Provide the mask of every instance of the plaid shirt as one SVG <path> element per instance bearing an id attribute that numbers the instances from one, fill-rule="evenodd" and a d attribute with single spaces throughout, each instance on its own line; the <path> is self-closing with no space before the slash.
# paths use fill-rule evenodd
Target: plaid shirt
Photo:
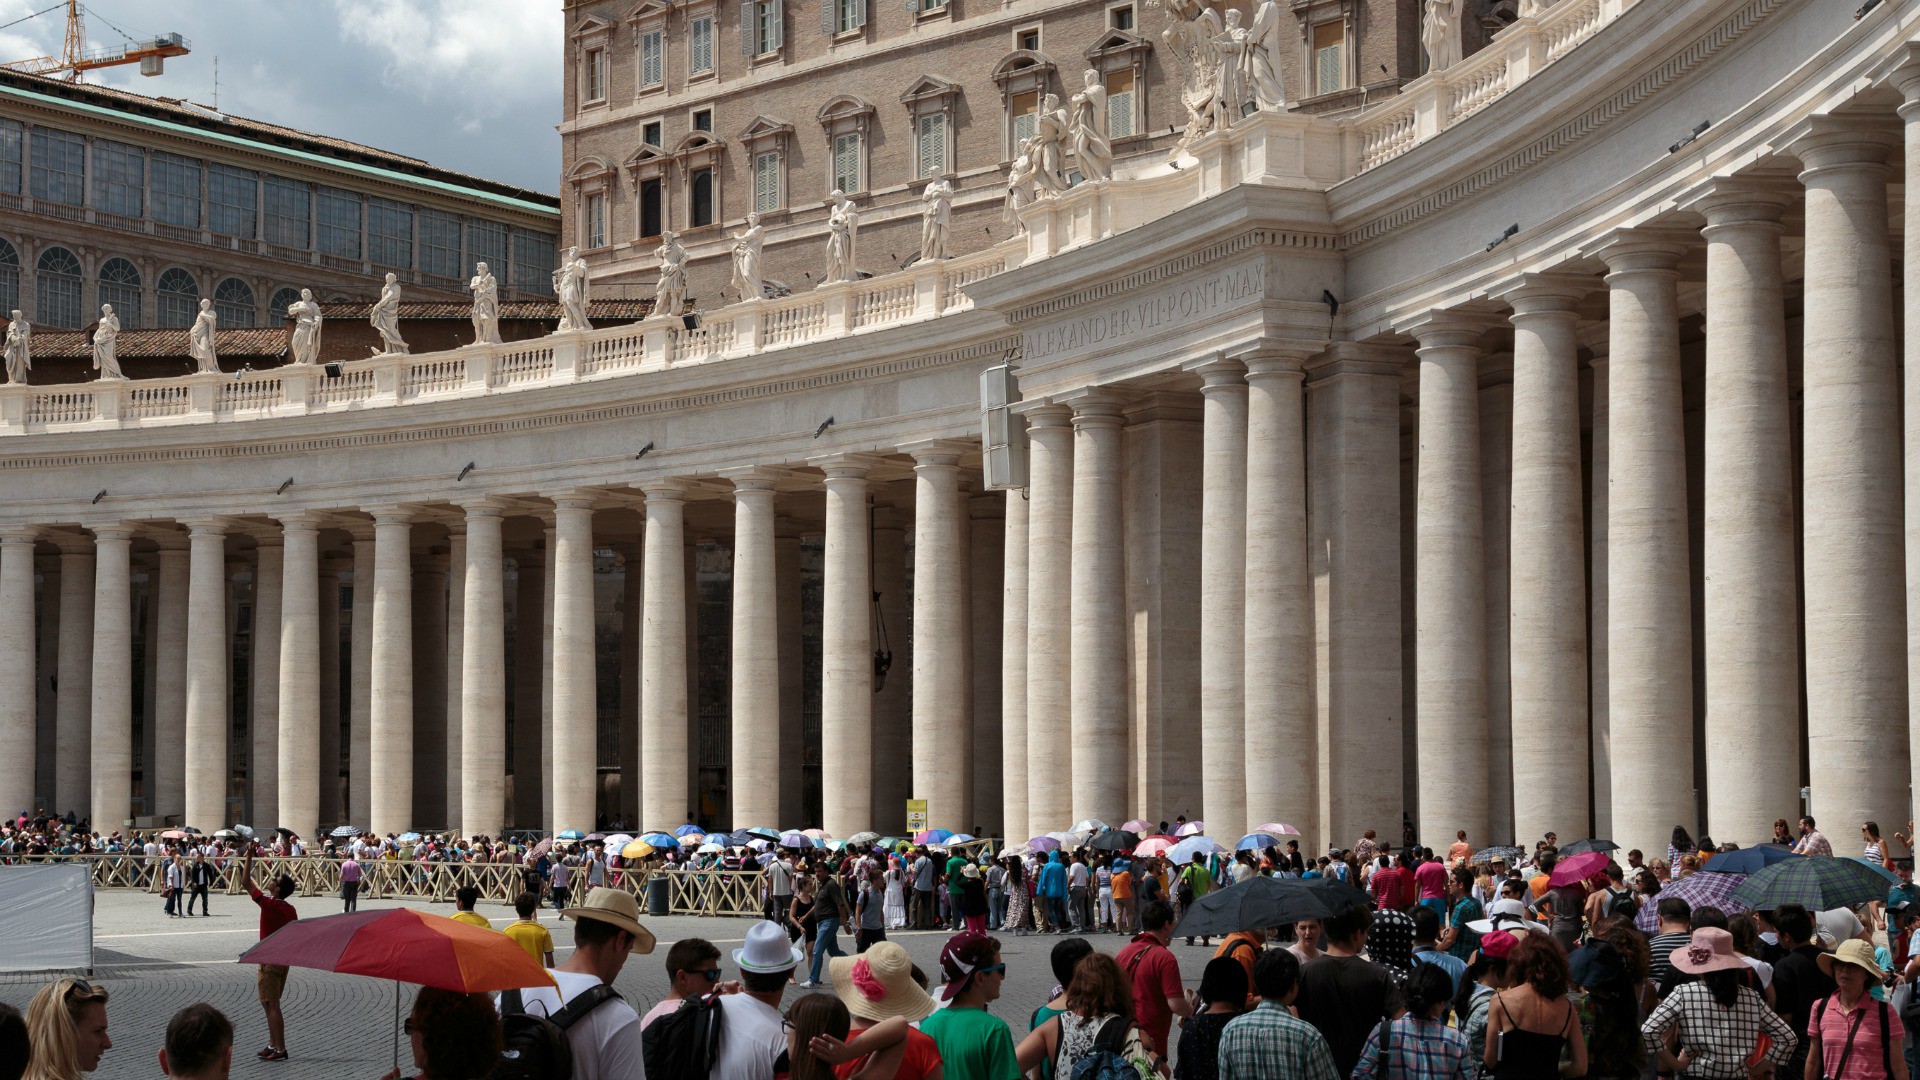
<path id="1" fill-rule="evenodd" d="M 1744 1060 L 1755 1048 L 1758 1035 L 1765 1034 L 1772 1040 L 1765 1057 L 1777 1066 L 1785 1067 L 1798 1040 L 1791 1026 L 1770 1009 L 1752 988 L 1740 986 L 1735 1004 L 1729 1008 L 1721 1007 L 1704 981 L 1679 985 L 1644 1022 L 1642 1032 L 1651 1058 L 1661 1049 L 1666 1033 L 1678 1024 L 1680 1044 L 1692 1055 L 1687 1077 L 1740 1080 L 1748 1075 Z"/>
<path id="2" fill-rule="evenodd" d="M 1833 854 L 1830 842 L 1816 829 L 1809 829 L 1796 844 L 1792 850 L 1797 854 L 1819 856 L 1829 856 Z"/>
<path id="3" fill-rule="evenodd" d="M 1408 1015 L 1391 1022 L 1387 1066 L 1383 1076 L 1379 1069 L 1381 1025 L 1376 1025 L 1368 1037 L 1352 1075 L 1353 1080 L 1386 1080 L 1390 1077 L 1414 1080 L 1464 1080 L 1474 1074 L 1469 1072 L 1470 1047 L 1466 1035 L 1436 1020 L 1415 1018 Z"/>
<path id="4" fill-rule="evenodd" d="M 1330 1050 L 1319 1030 L 1292 1015 L 1285 1007 L 1264 1001 L 1252 1011 L 1230 1021 L 1223 1030 L 1218 1046 L 1217 1069 L 1218 1080 L 1271 1080 L 1283 1077 L 1289 1080 L 1338 1080 Z"/>

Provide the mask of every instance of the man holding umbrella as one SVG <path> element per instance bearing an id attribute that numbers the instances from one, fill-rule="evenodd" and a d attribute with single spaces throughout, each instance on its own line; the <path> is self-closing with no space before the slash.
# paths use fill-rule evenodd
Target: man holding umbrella
<path id="1" fill-rule="evenodd" d="M 261 964 L 257 975 L 258 993 L 268 1027 L 269 1042 L 258 1056 L 264 1061 L 283 1061 L 288 1059 L 284 1029 L 284 1018 L 280 1004 L 284 991 L 288 970 L 287 966 Z M 260 909 L 259 938 L 264 940 L 286 925 L 298 919 L 298 912 L 287 900 L 297 886 L 292 876 L 282 874 L 273 881 L 274 896 L 266 896 L 254 885 L 253 874 L 254 855 L 250 845 L 243 867 L 243 879 L 250 897 Z"/>

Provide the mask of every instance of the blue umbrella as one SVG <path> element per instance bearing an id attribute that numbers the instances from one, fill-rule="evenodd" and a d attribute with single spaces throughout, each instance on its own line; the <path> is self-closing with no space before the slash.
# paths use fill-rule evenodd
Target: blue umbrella
<path id="1" fill-rule="evenodd" d="M 778 842 L 781 846 L 798 849 L 810 849 L 816 846 L 815 841 L 803 832 L 791 831 L 780 835 Z"/>
<path id="2" fill-rule="evenodd" d="M 702 833 L 703 831 L 699 826 L 689 823 L 678 827 L 673 830 L 674 836 L 683 836 L 694 834 Z"/>
<path id="3" fill-rule="evenodd" d="M 663 832 L 649 832 L 638 838 L 655 847 L 663 849 L 676 849 L 680 847 L 679 839 L 671 835 Z"/>
<path id="4" fill-rule="evenodd" d="M 766 827 L 751 827 L 744 831 L 751 837 L 757 837 L 776 843 L 780 842 L 782 833 L 778 830 Z"/>
<path id="5" fill-rule="evenodd" d="M 729 836 L 732 846 L 745 846 L 756 836 L 748 830 L 743 828 L 734 830 Z"/>
<path id="6" fill-rule="evenodd" d="M 1239 851 L 1258 851 L 1266 848 L 1279 846 L 1282 842 L 1279 838 L 1271 834 L 1255 832 L 1242 837 L 1235 845 L 1235 849 Z"/>
<path id="7" fill-rule="evenodd" d="M 1772 845 L 1743 848 L 1716 854 L 1700 869 L 1705 872 L 1752 874 L 1774 863 L 1797 857 L 1789 849 Z"/>
<path id="8" fill-rule="evenodd" d="M 401 834 L 397 839 L 403 842 L 411 842 L 420 840 L 422 838 L 420 833 L 413 831 L 409 831 Z"/>
<path id="9" fill-rule="evenodd" d="M 950 845 L 956 845 L 974 841 L 976 838 L 970 834 L 958 833 L 949 837 L 946 842 Z"/>

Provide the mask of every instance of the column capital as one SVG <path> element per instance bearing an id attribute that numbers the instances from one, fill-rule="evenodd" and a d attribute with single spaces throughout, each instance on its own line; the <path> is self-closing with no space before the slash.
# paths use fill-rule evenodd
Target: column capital
<path id="1" fill-rule="evenodd" d="M 313 510 L 295 510 L 277 513 L 273 516 L 280 524 L 283 530 L 291 531 L 295 530 L 317 532 L 329 519 L 329 515 Z"/>
<path id="2" fill-rule="evenodd" d="M 1772 179 L 1736 177 L 1716 177 L 1682 200 L 1678 208 L 1699 213 L 1708 220 L 1703 232 L 1726 226 L 1758 225 L 1780 230 L 1783 211 L 1800 196 L 1799 186 L 1786 178 Z"/>
<path id="3" fill-rule="evenodd" d="M 1829 115 L 1811 117 L 1783 147 L 1787 153 L 1800 159 L 1804 170 L 1798 176 L 1803 182 L 1825 171 L 1836 169 L 1856 169 L 1887 170 L 1889 157 L 1903 144 L 1900 129 L 1875 117 L 1842 117 Z"/>
<path id="4" fill-rule="evenodd" d="M 1445 309 L 1435 309 L 1420 314 L 1402 323 L 1396 323 L 1395 329 L 1413 336 L 1418 344 L 1418 351 L 1439 348 L 1476 348 L 1481 337 L 1493 324 L 1493 320 L 1486 316 Z"/>
<path id="5" fill-rule="evenodd" d="M 964 454 L 973 448 L 973 444 L 954 439 L 934 439 L 905 444 L 899 448 L 915 459 L 915 472 L 929 468 L 956 468 L 959 461 Z"/>
<path id="6" fill-rule="evenodd" d="M 284 541 L 282 532 L 275 532 L 254 534 L 256 552 L 266 549 L 276 549 L 284 547 Z"/>
<path id="7" fill-rule="evenodd" d="M 1072 409 L 1057 399 L 1039 399 L 1023 405 L 1015 404 L 1015 411 L 1026 418 L 1029 429 L 1066 428 L 1071 424 Z"/>
<path id="8" fill-rule="evenodd" d="M 1904 57 L 1903 61 L 1887 78 L 1887 83 L 1903 94 L 1905 100 L 1900 107 L 1902 115 L 1915 108 L 1920 108 L 1920 42 L 1909 41 L 1897 47 L 1895 55 Z"/>
<path id="9" fill-rule="evenodd" d="M 764 466 L 753 466 L 736 469 L 722 470 L 720 475 L 731 482 L 736 495 L 745 492 L 772 492 L 779 481 L 786 476 L 785 470 Z"/>
<path id="10" fill-rule="evenodd" d="M 407 525 L 412 523 L 418 514 L 418 510 L 415 506 L 400 504 L 388 504 L 364 508 L 366 512 L 373 516 L 375 526 L 390 525 Z"/>
<path id="11" fill-rule="evenodd" d="M 1366 342 L 1337 341 L 1329 344 L 1325 350 L 1308 361 L 1305 367 L 1311 386 L 1333 378 L 1358 376 L 1400 378 L 1411 357 L 1411 350 L 1403 346 Z"/>
<path id="12" fill-rule="evenodd" d="M 1572 317 L 1580 300 L 1599 286 L 1592 276 L 1567 273 L 1526 273 L 1492 291 L 1492 296 L 1512 308 L 1511 320 L 1541 316 Z"/>
<path id="13" fill-rule="evenodd" d="M 466 498 L 457 502 L 469 519 L 492 517 L 501 518 L 511 506 L 511 501 L 499 496 L 481 495 Z"/>
<path id="14" fill-rule="evenodd" d="M 106 542 L 129 542 L 137 531 L 137 523 L 117 520 L 107 522 L 83 523 L 83 527 L 94 534 L 96 544 Z"/>
<path id="15" fill-rule="evenodd" d="M 601 497 L 601 492 L 586 489 L 572 488 L 546 494 L 542 496 L 552 502 L 555 510 L 593 510 Z"/>
<path id="16" fill-rule="evenodd" d="M 37 539 L 39 532 L 39 527 L 31 525 L 8 525 L 0 527 L 0 544 L 32 544 Z"/>
<path id="17" fill-rule="evenodd" d="M 1123 426 L 1125 421 L 1124 410 L 1127 400 L 1125 395 L 1107 388 L 1088 388 L 1063 396 L 1062 402 L 1073 409 L 1072 425 L 1076 431 L 1094 428 L 1117 428 Z"/>
<path id="18" fill-rule="evenodd" d="M 882 464 L 883 459 L 877 455 L 858 453 L 840 453 L 807 459 L 809 464 L 822 470 L 828 481 L 841 480 L 864 480 L 872 469 Z"/>
<path id="19" fill-rule="evenodd" d="M 686 501 L 685 497 L 691 489 L 691 485 L 688 481 L 677 478 L 655 478 L 640 482 L 639 486 L 645 497 L 647 504 L 662 503 L 681 503 Z"/>
<path id="20" fill-rule="evenodd" d="M 1202 377 L 1202 393 L 1217 392 L 1230 388 L 1235 389 L 1243 388 L 1246 365 L 1242 360 L 1217 353 L 1210 357 L 1183 365 L 1184 370 Z"/>
<path id="21" fill-rule="evenodd" d="M 1613 231 L 1589 246 L 1586 253 L 1602 260 L 1609 269 L 1608 278 L 1626 273 L 1649 273 L 1678 277 L 1677 263 L 1692 247 L 1695 237 L 1688 232 L 1676 229 L 1633 228 Z"/>
<path id="22" fill-rule="evenodd" d="M 225 517 L 198 517 L 177 519 L 180 524 L 187 527 L 191 537 L 224 536 L 232 526 L 231 520 Z"/>

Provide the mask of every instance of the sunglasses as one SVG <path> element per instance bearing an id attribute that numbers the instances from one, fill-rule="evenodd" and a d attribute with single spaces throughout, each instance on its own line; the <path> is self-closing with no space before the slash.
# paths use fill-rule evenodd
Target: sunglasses
<path id="1" fill-rule="evenodd" d="M 693 974 L 701 976 L 708 982 L 714 982 L 718 980 L 721 974 L 720 969 L 716 968 L 714 969 L 693 969 L 688 971 L 689 974 Z"/>
<path id="2" fill-rule="evenodd" d="M 83 979 L 75 978 L 71 983 L 66 993 L 66 997 L 70 999 L 78 998 L 82 999 L 105 998 L 107 993 L 104 987 L 97 987 Z"/>
<path id="3" fill-rule="evenodd" d="M 1002 974 L 1006 973 L 1008 966 L 1004 963 L 999 964 L 978 969 L 977 974 L 981 975 Z"/>

